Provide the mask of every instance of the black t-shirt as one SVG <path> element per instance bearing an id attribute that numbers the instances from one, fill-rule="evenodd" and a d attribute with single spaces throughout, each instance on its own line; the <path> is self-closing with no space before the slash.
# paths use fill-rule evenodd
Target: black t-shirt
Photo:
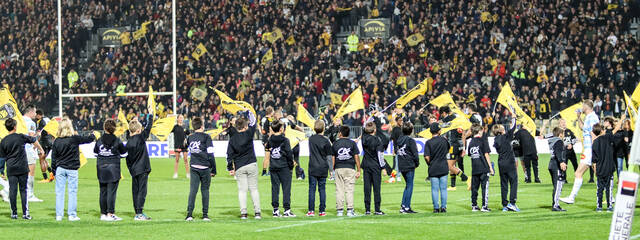
<path id="1" fill-rule="evenodd" d="M 534 138 L 530 133 L 530 132 L 524 129 L 519 129 L 515 134 L 514 138 L 517 139 L 522 150 L 522 156 L 525 157 L 536 157 L 537 155 L 536 143 Z"/>
<path id="2" fill-rule="evenodd" d="M 126 162 L 131 176 L 137 176 L 144 173 L 150 173 L 151 171 L 150 162 L 147 150 L 146 141 L 149 137 L 152 126 L 153 121 L 149 121 L 149 122 L 143 131 L 139 134 L 134 135 L 129 137 L 126 146 L 128 154 L 126 158 Z"/>
<path id="3" fill-rule="evenodd" d="M 12 176 L 25 174 L 29 172 L 28 163 L 25 150 L 25 144 L 29 143 L 33 143 L 36 141 L 36 137 L 31 137 L 23 134 L 12 133 L 3 138 L 0 144 L 0 157 L 6 159 L 6 164 L 7 176 Z"/>
<path id="4" fill-rule="evenodd" d="M 293 155 L 289 140 L 285 136 L 281 135 L 273 135 L 269 137 L 264 150 L 270 152 L 270 156 L 269 167 L 272 170 L 283 169 L 287 168 L 292 169 L 293 167 Z"/>
<path id="5" fill-rule="evenodd" d="M 191 156 L 190 165 L 196 165 L 205 166 L 211 168 L 213 174 L 217 174 L 214 153 L 214 149 L 211 137 L 207 134 L 202 132 L 193 132 L 187 139 L 189 153 Z"/>
<path id="6" fill-rule="evenodd" d="M 310 154 L 309 159 L 309 175 L 317 177 L 327 177 L 329 168 L 329 163 L 327 157 L 332 155 L 332 151 L 333 152 L 331 143 L 328 138 L 322 135 L 316 134 L 310 137 L 308 142 L 309 144 L 309 150 Z"/>
<path id="7" fill-rule="evenodd" d="M 227 170 L 236 170 L 242 167 L 256 162 L 255 150 L 254 149 L 253 138 L 255 131 L 255 126 L 250 126 L 247 130 L 243 132 L 239 132 L 233 127 L 229 128 L 229 132 L 230 138 L 227 150 Z"/>
<path id="8" fill-rule="evenodd" d="M 125 154 L 127 150 L 123 143 L 115 135 L 106 133 L 99 139 L 95 143 L 93 152 L 96 154 L 97 162 L 96 160 L 97 177 L 100 183 L 110 183 L 119 181 L 121 177 L 121 155 Z"/>
<path id="9" fill-rule="evenodd" d="M 566 147 L 564 141 L 556 137 L 553 137 L 549 139 L 548 140 L 550 148 L 550 160 L 548 165 L 548 169 L 552 170 L 556 170 L 560 169 L 560 163 L 566 163 Z"/>
<path id="10" fill-rule="evenodd" d="M 360 167 L 375 170 L 381 170 L 381 166 L 379 157 L 379 153 L 384 152 L 380 139 L 376 136 L 368 134 L 364 134 L 362 137 L 362 145 L 364 153 L 363 159 Z"/>
<path id="11" fill-rule="evenodd" d="M 75 170 L 79 169 L 80 165 L 80 158 L 79 145 L 89 143 L 95 140 L 94 134 L 88 137 L 75 135 L 68 137 L 58 137 L 54 142 L 52 148 L 51 159 L 52 157 L 51 165 L 52 169 L 56 169 L 57 167 L 61 167 L 68 170 Z"/>
<path id="12" fill-rule="evenodd" d="M 359 150 L 355 142 L 349 139 L 345 138 L 339 138 L 332 146 L 333 151 L 333 155 L 335 158 L 335 162 L 334 169 L 345 168 L 350 168 L 355 169 L 356 165 L 355 158 L 354 156 L 359 154 Z"/>
<path id="13" fill-rule="evenodd" d="M 424 156 L 430 158 L 428 174 L 429 174 L 429 177 L 441 177 L 448 174 L 449 170 L 447 161 L 449 157 L 448 156 L 450 146 L 448 142 L 444 137 L 440 136 L 436 136 L 427 141 L 425 145 L 424 152 Z"/>
<path id="14" fill-rule="evenodd" d="M 614 136 L 610 133 L 608 133 L 603 135 L 596 138 L 593 143 L 593 163 L 596 164 L 596 172 L 597 176 L 610 176 L 616 170 L 617 162 L 615 158 L 614 143 Z"/>
<path id="15" fill-rule="evenodd" d="M 402 135 L 403 137 L 402 128 L 398 126 L 392 128 L 390 139 L 395 144 L 393 145 L 397 144 L 397 141 Z"/>
<path id="16" fill-rule="evenodd" d="M 462 135 L 463 133 L 462 129 L 453 129 L 449 131 L 445 133 L 444 133 L 449 142 L 450 146 L 453 147 L 454 152 L 457 156 L 457 153 L 463 149 Z M 456 117 L 456 114 L 452 114 L 442 119 L 441 129 L 442 128 L 448 127 L 451 123 Z"/>
<path id="17" fill-rule="evenodd" d="M 485 157 L 485 153 L 490 153 L 490 148 L 486 141 L 485 141 L 480 137 L 474 137 L 470 142 L 467 151 L 471 159 L 472 165 L 472 175 L 483 174 L 491 172 L 487 160 Z"/>
<path id="18" fill-rule="evenodd" d="M 185 143 L 185 139 L 188 134 L 189 134 L 187 129 L 186 131 L 182 126 L 178 125 L 175 125 L 171 132 L 174 133 L 174 149 L 180 149 L 184 150 L 186 148 Z"/>
<path id="19" fill-rule="evenodd" d="M 515 161 L 515 157 L 513 149 L 511 145 L 513 139 L 515 128 L 513 128 L 504 134 L 496 136 L 494 140 L 494 145 L 493 145 L 496 150 L 498 154 L 498 165 L 501 172 L 506 171 L 516 171 Z"/>

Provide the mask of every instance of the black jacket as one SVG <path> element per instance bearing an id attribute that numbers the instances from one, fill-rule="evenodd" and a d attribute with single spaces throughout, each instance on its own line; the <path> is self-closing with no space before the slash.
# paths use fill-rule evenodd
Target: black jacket
<path id="1" fill-rule="evenodd" d="M 96 155 L 97 161 L 96 165 L 97 169 L 97 177 L 100 183 L 107 183 L 119 181 L 121 177 L 121 155 L 125 154 L 127 150 L 123 143 L 113 134 L 106 134 L 97 140 L 93 150 Z"/>
<path id="2" fill-rule="evenodd" d="M 374 170 L 381 171 L 382 167 L 386 164 L 381 156 L 384 151 L 384 148 L 380 139 L 376 136 L 368 134 L 364 134 L 362 137 L 362 146 L 364 153 L 363 159 L 361 162 L 361 168 L 364 168 Z"/>
<path id="3" fill-rule="evenodd" d="M 397 140 L 397 144 L 395 145 L 396 153 L 398 160 L 398 166 L 400 171 L 403 172 L 411 171 L 419 166 L 419 155 L 417 150 L 417 146 L 415 140 L 409 136 L 403 135 Z"/>
<path id="4" fill-rule="evenodd" d="M 32 137 L 22 134 L 13 133 L 6 136 L 0 143 L 0 158 L 5 158 L 6 164 L 7 176 L 14 176 L 29 173 L 28 161 L 26 155 L 25 148 L 25 144 L 29 143 L 33 143 L 36 141 L 36 137 Z M 0 166 L 0 173 L 4 173 L 4 166 Z"/>
<path id="5" fill-rule="evenodd" d="M 149 122 L 143 131 L 139 134 L 128 137 L 128 141 L 126 145 L 127 150 L 128 154 L 126 158 L 126 162 L 131 176 L 138 176 L 138 175 L 151 172 L 150 162 L 147 150 L 146 141 L 149 137 L 152 126 L 153 121 L 149 121 Z"/>
<path id="6" fill-rule="evenodd" d="M 617 162 L 615 158 L 614 143 L 614 137 L 611 133 L 607 133 L 598 137 L 594 140 L 592 149 L 593 153 L 593 163 L 596 164 L 596 172 L 597 176 L 602 176 L 604 177 L 612 175 L 617 169 Z"/>
<path id="7" fill-rule="evenodd" d="M 448 157 L 450 146 L 448 140 L 441 136 L 435 136 L 429 140 L 425 143 L 424 152 L 424 156 L 430 158 L 428 174 L 430 178 L 434 177 L 438 178 L 447 175 L 449 172 L 448 163 L 449 155 Z"/>
<path id="8" fill-rule="evenodd" d="M 322 135 L 317 134 L 311 136 L 308 141 L 310 154 L 309 159 L 309 164 L 308 168 L 310 176 L 321 177 L 327 177 L 329 168 L 329 161 L 328 157 L 332 155 L 332 147 L 331 143 L 328 138 Z"/>
<path id="9" fill-rule="evenodd" d="M 245 132 L 238 132 L 234 127 L 230 127 L 228 131 L 229 131 L 230 138 L 227 150 L 227 169 L 228 171 L 240 169 L 242 167 L 256 162 L 255 150 L 254 149 L 253 138 L 255 131 L 255 120 L 248 128 Z"/>
<path id="10" fill-rule="evenodd" d="M 68 170 L 75 170 L 79 169 L 80 165 L 79 149 L 79 145 L 93 142 L 95 140 L 95 136 L 91 135 L 87 137 L 83 136 L 74 135 L 69 137 L 62 137 L 56 138 L 53 144 L 52 149 L 52 156 L 51 164 L 52 169 L 56 169 L 57 167 L 61 167 Z"/>
<path id="11" fill-rule="evenodd" d="M 190 165 L 196 165 L 205 166 L 211 169 L 213 174 L 217 174 L 216 164 L 215 163 L 214 150 L 213 143 L 211 138 L 208 134 L 201 132 L 195 132 L 187 137 L 188 149 L 191 157 L 190 161 Z"/>
<path id="12" fill-rule="evenodd" d="M 270 170 L 275 170 L 288 168 L 289 169 L 293 169 L 294 164 L 293 159 L 293 153 L 291 148 L 289 139 L 282 135 L 273 135 L 269 137 L 265 150 L 266 151 L 270 152 L 269 167 Z"/>
<path id="13" fill-rule="evenodd" d="M 536 144 L 534 137 L 532 136 L 530 132 L 524 129 L 520 129 L 520 130 L 516 132 L 514 138 L 518 140 L 522 153 L 521 157 L 534 158 L 532 157 L 537 157 L 537 153 Z"/>
<path id="14" fill-rule="evenodd" d="M 567 150 L 565 144 L 565 142 L 561 139 L 557 137 L 555 137 L 548 139 L 548 140 L 550 148 L 550 154 L 551 152 L 550 160 L 548 165 L 548 169 L 551 170 L 555 171 L 560 169 L 560 165 L 561 163 L 565 163 L 566 165 L 567 160 L 566 155 L 567 157 Z"/>

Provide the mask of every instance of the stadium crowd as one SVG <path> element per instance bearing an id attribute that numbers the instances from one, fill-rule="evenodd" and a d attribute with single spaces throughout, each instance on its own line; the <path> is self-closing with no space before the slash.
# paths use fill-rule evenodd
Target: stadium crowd
<path id="1" fill-rule="evenodd" d="M 358 86 L 363 87 L 365 104 L 383 108 L 423 80 L 431 86 L 426 93 L 405 106 L 408 118 L 417 125 L 426 125 L 425 112 L 435 112 L 435 108 L 420 110 L 432 98 L 448 90 L 466 112 L 474 104 L 487 124 L 508 122 L 508 111 L 498 106 L 496 116 L 491 116 L 495 99 L 505 81 L 510 81 L 523 108 L 535 119 L 542 119 L 583 99 L 594 99 L 596 113 L 603 116 L 624 113 L 623 89 L 630 93 L 639 80 L 637 70 L 639 58 L 638 43 L 628 32 L 631 20 L 638 13 L 625 1 L 616 4 L 605 1 L 482 1 L 458 2 L 436 1 L 322 1 L 300 0 L 293 4 L 284 4 L 280 1 L 181 1 L 177 1 L 178 91 L 178 113 L 186 114 L 188 119 L 196 115 L 203 116 L 207 129 L 227 120 L 219 99 L 209 87 L 218 89 L 235 99 L 250 102 L 261 116 L 268 105 L 281 108 L 288 114 L 295 114 L 295 102 L 300 102 L 314 115 L 321 114 L 329 120 L 340 105 L 330 104 L 329 92 L 340 94 L 343 99 Z M 126 92 L 145 92 L 150 84 L 157 91 L 169 91 L 171 87 L 171 36 L 170 1 L 65 1 L 63 35 L 65 93 L 114 92 L 118 85 L 126 85 Z M 55 33 L 55 6 L 48 1 L 2 2 L 2 18 L 26 22 L 1 26 L 0 75 L 11 84 L 19 102 L 35 102 L 38 107 L 49 110 L 56 101 L 53 80 L 55 65 Z M 98 129 L 105 117 L 113 117 L 120 106 L 132 117 L 145 112 L 146 98 L 109 97 L 105 98 L 75 98 L 75 104 L 65 104 L 65 112 L 75 120 L 79 129 Z M 109 26 L 137 26 L 148 20 L 154 21 L 145 39 L 119 48 L 101 48 L 90 63 L 80 64 L 80 52 L 97 28 Z M 357 52 L 351 51 L 339 41 L 339 34 L 349 35 L 360 18 L 390 18 L 390 39 L 359 39 Z M 347 116 L 344 122 L 349 125 L 362 125 L 361 111 Z M 283 37 L 272 42 L 264 40 L 263 34 L 275 32 L 278 27 Z M 198 44 L 203 44 L 208 52 L 197 60 L 191 55 Z M 411 47 L 405 39 L 418 32 L 425 40 Z M 34 20 L 29 11 L 43 11 L 48 21 Z M 34 64 L 42 51 L 49 64 Z M 208 93 L 204 99 L 193 94 L 195 87 Z M 162 98 L 158 101 L 165 106 L 171 106 L 171 98 Z M 25 87 L 38 83 L 39 88 Z"/>

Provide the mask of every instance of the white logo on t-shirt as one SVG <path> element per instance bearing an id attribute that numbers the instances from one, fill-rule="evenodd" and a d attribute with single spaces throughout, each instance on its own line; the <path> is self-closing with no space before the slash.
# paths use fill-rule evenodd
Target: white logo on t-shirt
<path id="1" fill-rule="evenodd" d="M 279 147 L 275 148 L 274 147 L 271 151 L 271 157 L 274 158 L 279 158 L 283 157 L 281 155 L 281 148 Z"/>
<path id="2" fill-rule="evenodd" d="M 351 153 L 350 155 L 351 149 L 349 148 L 341 148 L 337 151 L 338 153 L 338 157 L 337 155 L 338 160 L 347 160 L 351 158 Z"/>
<path id="3" fill-rule="evenodd" d="M 480 158 L 480 147 L 478 146 L 474 146 L 476 147 L 472 147 L 468 150 L 470 151 L 471 158 Z"/>
<path id="4" fill-rule="evenodd" d="M 403 156 L 407 155 L 406 152 L 406 144 L 405 144 L 397 150 L 397 155 L 399 156 Z"/>
<path id="5" fill-rule="evenodd" d="M 196 142 L 191 142 L 189 145 L 189 152 L 194 153 L 199 153 L 201 152 L 200 147 L 200 142 L 198 141 L 194 141 Z"/>
<path id="6" fill-rule="evenodd" d="M 112 156 L 114 155 L 111 150 L 106 148 L 104 145 L 100 145 L 99 148 L 99 155 L 102 156 Z"/>

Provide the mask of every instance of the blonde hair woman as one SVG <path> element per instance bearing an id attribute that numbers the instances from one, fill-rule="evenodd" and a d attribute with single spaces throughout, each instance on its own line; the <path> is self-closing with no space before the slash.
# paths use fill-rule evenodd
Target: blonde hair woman
<path id="1" fill-rule="evenodd" d="M 52 168 L 55 172 L 56 184 L 55 188 L 56 196 L 56 221 L 62 221 L 64 215 L 65 189 L 68 183 L 69 188 L 68 195 L 69 195 L 68 204 L 68 217 L 69 221 L 77 221 L 81 219 L 77 216 L 78 168 L 80 167 L 79 152 L 79 145 L 92 142 L 96 139 L 93 134 L 87 137 L 77 135 L 73 128 L 71 120 L 65 118 L 60 122 L 58 130 L 58 136 L 53 143 L 52 152 Z"/>

